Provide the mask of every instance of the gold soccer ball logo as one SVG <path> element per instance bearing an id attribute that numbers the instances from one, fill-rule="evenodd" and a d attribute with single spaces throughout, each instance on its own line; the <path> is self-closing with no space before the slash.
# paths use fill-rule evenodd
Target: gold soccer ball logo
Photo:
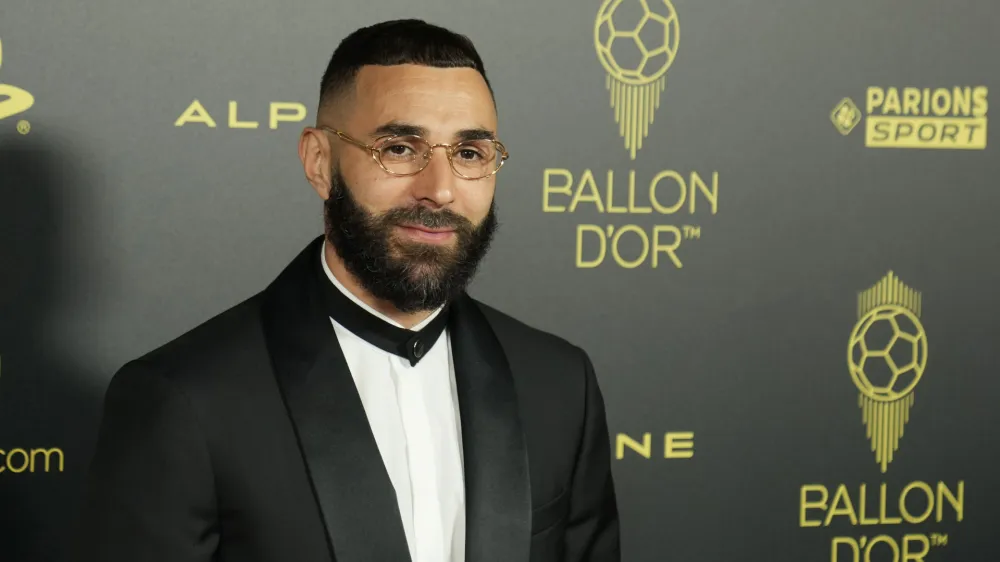
<path id="1" fill-rule="evenodd" d="M 922 297 L 920 293 L 905 285 L 891 271 L 877 283 L 858 295 L 858 319 L 848 341 L 848 366 L 850 375 L 859 392 L 858 403 L 871 447 L 883 474 L 892 461 L 909 418 L 910 409 L 914 401 L 914 390 L 925 370 L 927 359 L 927 337 L 920 320 Z"/>
<path id="2" fill-rule="evenodd" d="M 607 72 L 606 86 L 611 94 L 611 105 L 615 110 L 616 123 L 633 160 L 645 137 L 659 104 L 660 94 L 664 89 L 666 72 L 674 60 L 679 40 L 679 26 L 676 12 L 669 0 L 604 0 L 597 15 L 594 31 L 594 40 L 598 58 Z"/>
<path id="3" fill-rule="evenodd" d="M 923 374 L 927 356 L 926 335 L 917 317 L 907 309 L 896 305 L 881 305 L 867 313 L 856 325 L 851 335 L 850 344 L 849 368 L 853 381 L 862 394 L 876 401 L 891 402 L 904 398 L 911 393 Z"/>

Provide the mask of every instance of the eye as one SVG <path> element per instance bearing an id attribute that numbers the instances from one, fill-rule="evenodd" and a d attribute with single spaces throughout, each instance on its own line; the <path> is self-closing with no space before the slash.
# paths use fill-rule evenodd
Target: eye
<path id="1" fill-rule="evenodd" d="M 481 162 L 490 160 L 495 149 L 493 143 L 488 141 L 474 141 L 461 144 L 455 151 L 455 156 L 459 159 L 465 162 Z"/>
<path id="2" fill-rule="evenodd" d="M 426 152 L 426 148 L 425 144 L 416 139 L 406 138 L 388 140 L 379 150 L 382 157 L 388 160 L 399 161 L 405 161 L 412 160 L 422 153 Z"/>
<path id="3" fill-rule="evenodd" d="M 470 161 L 482 159 L 484 155 L 474 148 L 463 147 L 457 151 L 457 154 L 461 159 Z"/>

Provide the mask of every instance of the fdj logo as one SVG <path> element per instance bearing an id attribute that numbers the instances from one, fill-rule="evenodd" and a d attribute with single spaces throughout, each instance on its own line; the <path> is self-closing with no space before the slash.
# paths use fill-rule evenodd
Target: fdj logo
<path id="1" fill-rule="evenodd" d="M 605 0 L 599 10 L 595 23 L 594 38 L 598 59 L 607 72 L 606 86 L 611 95 L 610 102 L 615 111 L 615 120 L 633 161 L 653 120 L 655 110 L 659 107 L 660 95 L 665 88 L 666 72 L 674 60 L 679 40 L 679 26 L 676 12 L 669 0 Z"/>
<path id="2" fill-rule="evenodd" d="M 34 103 L 34 98 L 31 93 L 19 87 L 6 84 L 0 83 L 0 120 L 22 113 L 31 107 Z M 27 121 L 20 121 L 17 126 L 19 131 L 26 134 L 30 128 L 30 126 Z M 2 43 L 0 43 L 0 65 L 2 65 L 3 55 Z"/>

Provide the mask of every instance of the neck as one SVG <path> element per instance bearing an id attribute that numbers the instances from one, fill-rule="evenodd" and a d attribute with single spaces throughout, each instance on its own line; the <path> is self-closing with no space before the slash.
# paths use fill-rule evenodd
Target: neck
<path id="1" fill-rule="evenodd" d="M 385 300 L 376 298 L 367 291 L 346 268 L 342 260 L 331 244 L 327 243 L 324 250 L 324 257 L 331 272 L 342 285 L 352 294 L 367 305 L 406 328 L 411 328 L 430 316 L 432 311 L 402 312 L 391 303 Z"/>

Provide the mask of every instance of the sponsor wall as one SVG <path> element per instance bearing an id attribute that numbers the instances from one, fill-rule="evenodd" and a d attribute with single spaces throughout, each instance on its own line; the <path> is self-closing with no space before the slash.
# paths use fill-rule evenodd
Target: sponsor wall
<path id="1" fill-rule="evenodd" d="M 146 2 L 16 3 L 0 8 L 0 546 L 0 561 L 64 561 L 66 535 L 95 438 L 104 388 L 117 367 L 259 290 L 321 229 L 321 205 L 302 175 L 295 148 L 299 130 L 314 119 L 320 76 L 336 43 L 354 28 L 384 19 L 417 16 L 469 35 L 479 47 L 497 93 L 501 136 L 512 156 L 497 178 L 501 230 L 471 293 L 523 320 L 584 346 L 594 359 L 607 404 L 627 561 L 753 560 L 857 562 L 994 561 L 998 408 L 998 232 L 1000 161 L 988 139 L 989 91 L 997 90 L 1000 6 L 987 1 L 697 2 L 686 0 L 323 3 L 226 0 L 203 5 Z"/>

